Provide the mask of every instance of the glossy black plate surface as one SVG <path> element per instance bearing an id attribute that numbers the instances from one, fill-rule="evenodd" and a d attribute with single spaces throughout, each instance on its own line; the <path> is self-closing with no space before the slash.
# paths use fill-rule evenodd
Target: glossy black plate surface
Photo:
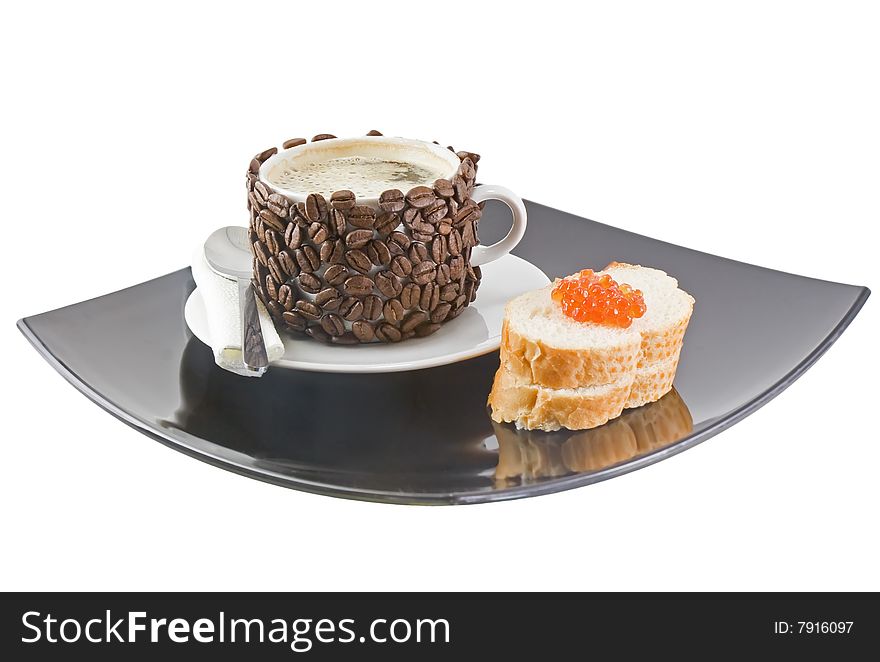
<path id="1" fill-rule="evenodd" d="M 215 367 L 210 350 L 190 335 L 183 317 L 184 304 L 193 286 L 188 268 L 122 291 L 21 320 L 18 326 L 35 347 L 66 378 L 92 400 L 133 427 L 171 447 L 218 466 L 287 487 L 336 496 L 400 503 L 473 503 L 537 495 L 589 484 L 646 466 L 698 444 L 765 404 L 803 373 L 843 331 L 869 296 L 867 288 L 816 280 L 732 261 L 637 235 L 529 202 L 529 230 L 515 253 L 542 268 L 551 278 L 618 260 L 658 267 L 676 276 L 698 302 L 685 341 L 674 392 L 603 427 L 588 432 L 528 433 L 491 423 L 484 404 L 498 360 L 497 353 L 452 365 L 404 373 L 354 375 L 272 370 L 260 379 L 238 377 Z M 488 241 L 508 222 L 506 211 L 489 205 L 480 228 Z"/>

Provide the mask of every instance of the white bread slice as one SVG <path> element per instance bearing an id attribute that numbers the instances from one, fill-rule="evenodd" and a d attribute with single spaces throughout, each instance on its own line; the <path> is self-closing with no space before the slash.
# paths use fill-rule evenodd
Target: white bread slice
<path id="1" fill-rule="evenodd" d="M 677 354 L 669 359 L 656 362 L 636 370 L 635 377 L 629 395 L 625 404 L 625 408 L 629 409 L 638 407 L 658 400 L 671 390 L 675 376 L 679 358 Z"/>
<path id="2" fill-rule="evenodd" d="M 497 371 L 488 403 L 492 410 L 492 420 L 499 422 L 512 422 L 520 429 L 552 431 L 561 429 L 580 430 L 599 426 L 620 415 L 624 409 L 636 408 L 659 399 L 671 390 L 678 361 L 677 356 L 634 371 L 629 375 L 609 384 L 568 389 L 556 389 L 540 386 L 520 380 L 503 365 Z"/>
<path id="3" fill-rule="evenodd" d="M 626 283 L 634 288 L 642 291 L 646 306 L 646 313 L 640 318 L 634 319 L 631 328 L 640 332 L 642 336 L 641 350 L 638 363 L 638 367 L 679 356 L 684 335 L 691 317 L 695 301 L 693 297 L 678 287 L 678 281 L 661 270 L 623 263 L 614 262 L 607 266 L 603 273 L 607 273 L 619 283 Z"/>
<path id="4" fill-rule="evenodd" d="M 646 315 L 634 320 L 630 328 L 624 329 L 598 324 L 577 322 L 562 313 L 560 306 L 550 298 L 553 285 L 521 295 L 507 303 L 501 341 L 501 360 L 518 380 L 552 388 L 576 388 L 611 383 L 635 369 L 678 356 L 694 304 L 693 298 L 678 288 L 677 281 L 660 270 L 613 262 L 605 271 L 620 283 L 627 283 L 643 292 L 646 305 Z"/>
<path id="5" fill-rule="evenodd" d="M 620 415 L 629 397 L 635 373 L 624 375 L 618 381 L 607 384 L 570 389 L 551 389 L 520 380 L 502 364 L 496 374 L 488 402 L 492 412 L 491 418 L 495 421 L 513 423 L 520 429 L 554 431 L 563 428 L 575 430 L 596 427 Z"/>

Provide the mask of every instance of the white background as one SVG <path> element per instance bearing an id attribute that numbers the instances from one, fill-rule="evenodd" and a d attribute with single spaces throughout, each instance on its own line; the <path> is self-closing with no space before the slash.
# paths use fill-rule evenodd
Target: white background
<path id="1" fill-rule="evenodd" d="M 245 223 L 242 173 L 253 153 L 288 137 L 323 132 L 356 136 L 373 128 L 480 152 L 481 180 L 501 183 L 531 199 L 647 235 L 782 270 L 879 288 L 876 227 L 880 217 L 880 20 L 872 3 L 616 3 L 574 12 L 575 3 L 532 3 L 391 3 L 167 4 L 16 3 L 6 8 L 0 30 L 2 76 L 2 207 L 7 273 L 1 330 L 5 358 L 2 473 L 0 481 L 0 589 L 879 589 L 878 488 L 877 293 L 827 356 L 780 397 L 732 429 L 673 459 L 603 484 L 536 499 L 462 508 L 420 508 L 351 502 L 289 491 L 213 468 L 147 439 L 88 402 L 34 352 L 14 327 L 16 319 L 132 285 L 187 265 L 192 248 L 218 225 Z M 210 186 L 186 177 L 191 162 L 200 161 Z"/>

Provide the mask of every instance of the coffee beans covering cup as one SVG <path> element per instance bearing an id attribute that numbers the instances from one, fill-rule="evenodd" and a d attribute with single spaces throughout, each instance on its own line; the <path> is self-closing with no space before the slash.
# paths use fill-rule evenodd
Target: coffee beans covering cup
<path id="1" fill-rule="evenodd" d="M 293 139 L 253 157 L 246 177 L 255 289 L 280 329 L 339 344 L 391 342 L 430 335 L 459 315 L 476 298 L 482 275 L 480 265 L 506 255 L 520 240 L 525 230 L 526 212 L 520 197 L 501 187 L 475 184 L 479 155 L 416 140 L 385 137 L 375 131 L 362 138 L 340 139 L 324 133 L 311 140 Z M 495 198 L 510 206 L 514 224 L 505 238 L 489 247 L 479 245 L 478 223 L 482 213 L 481 201 Z"/>

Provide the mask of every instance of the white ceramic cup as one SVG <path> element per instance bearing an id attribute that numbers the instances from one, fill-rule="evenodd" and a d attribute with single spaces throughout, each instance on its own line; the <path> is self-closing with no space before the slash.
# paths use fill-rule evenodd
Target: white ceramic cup
<path id="1" fill-rule="evenodd" d="M 443 172 L 443 178 L 450 180 L 456 175 L 462 160 L 452 151 L 433 143 L 409 139 L 381 136 L 365 136 L 354 138 L 335 138 L 311 142 L 280 151 L 264 161 L 259 169 L 258 177 L 267 187 L 289 199 L 292 203 L 304 202 L 310 191 L 294 191 L 272 183 L 270 175 L 274 168 L 289 165 L 319 163 L 330 159 L 355 156 L 372 157 L 416 163 L 430 164 L 432 170 Z M 488 246 L 480 245 L 473 247 L 470 262 L 471 266 L 478 266 L 494 261 L 510 252 L 522 239 L 527 225 L 527 212 L 521 198 L 507 188 L 496 185 L 480 184 L 475 186 L 470 197 L 476 204 L 488 200 L 497 200 L 506 204 L 512 212 L 513 224 L 504 239 Z M 378 197 L 358 197 L 357 203 L 378 208 Z"/>

